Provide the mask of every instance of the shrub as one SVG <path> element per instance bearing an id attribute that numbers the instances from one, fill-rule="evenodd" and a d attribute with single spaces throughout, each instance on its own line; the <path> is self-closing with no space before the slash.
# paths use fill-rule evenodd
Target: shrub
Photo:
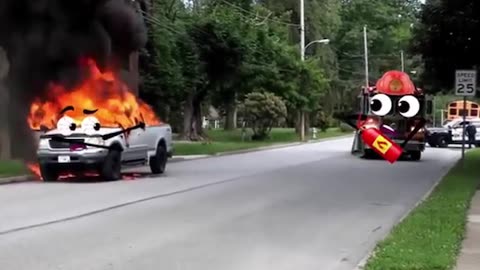
<path id="1" fill-rule="evenodd" d="M 350 126 L 349 125 L 344 123 L 340 123 L 339 128 L 341 132 L 352 132 L 356 129 L 354 129 Z"/>
<path id="2" fill-rule="evenodd" d="M 319 111 L 316 118 L 317 120 L 316 126 L 323 132 L 326 132 L 327 130 L 331 125 L 331 120 L 323 111 Z"/>
<path id="3" fill-rule="evenodd" d="M 267 138 L 273 126 L 284 120 L 287 115 L 287 109 L 285 103 L 280 97 L 276 96 L 272 93 L 264 92 L 254 92 L 247 95 L 244 103 L 245 115 L 251 125 L 253 132 L 252 140 L 263 140 Z"/>

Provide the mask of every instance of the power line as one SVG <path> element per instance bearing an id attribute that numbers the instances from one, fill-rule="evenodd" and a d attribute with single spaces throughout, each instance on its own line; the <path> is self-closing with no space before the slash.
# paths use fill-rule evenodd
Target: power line
<path id="1" fill-rule="evenodd" d="M 222 2 L 240 11 L 242 11 L 246 13 L 248 13 L 255 16 L 255 18 L 257 18 L 259 17 L 265 20 L 268 20 L 272 22 L 276 22 L 277 23 L 286 25 L 291 26 L 299 27 L 301 25 L 297 24 L 291 23 L 269 18 L 270 14 L 269 16 L 261 16 L 256 13 L 254 13 L 236 5 L 229 2 L 225 0 L 219 0 Z"/>

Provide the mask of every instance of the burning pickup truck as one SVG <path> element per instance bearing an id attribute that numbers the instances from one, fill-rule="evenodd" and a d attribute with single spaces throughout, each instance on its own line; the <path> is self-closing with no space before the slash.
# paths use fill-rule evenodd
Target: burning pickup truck
<path id="1" fill-rule="evenodd" d="M 149 165 L 152 173 L 160 174 L 165 171 L 167 160 L 172 154 L 172 137 L 170 125 L 164 125 L 145 127 L 143 123 L 127 129 L 115 128 L 102 128 L 98 125 L 92 126 L 92 130 L 88 132 L 89 125 L 84 123 L 78 131 L 65 134 L 66 129 L 62 129 L 60 122 L 59 127 L 40 135 L 39 144 L 37 154 L 41 176 L 44 181 L 55 181 L 61 173 L 70 172 L 87 171 L 91 170 L 97 172 L 104 180 L 117 180 L 121 178 L 121 171 L 122 165 Z M 96 118 L 90 116 L 84 120 L 95 122 Z M 59 120 L 65 122 L 70 119 L 65 117 Z"/>
<path id="2" fill-rule="evenodd" d="M 106 180 L 120 180 L 122 166 L 149 165 L 153 174 L 162 174 L 165 170 L 167 161 L 173 151 L 171 127 L 158 120 L 151 108 L 133 95 L 126 86 L 112 73 L 103 73 L 99 71 L 94 62 L 90 61 L 90 77 L 73 89 L 66 89 L 62 86 L 52 84 L 49 90 L 49 97 L 35 100 L 31 106 L 28 121 L 32 129 L 40 131 L 37 154 L 39 172 L 44 181 L 55 181 L 63 174 L 74 174 L 78 172 L 94 172 Z"/>

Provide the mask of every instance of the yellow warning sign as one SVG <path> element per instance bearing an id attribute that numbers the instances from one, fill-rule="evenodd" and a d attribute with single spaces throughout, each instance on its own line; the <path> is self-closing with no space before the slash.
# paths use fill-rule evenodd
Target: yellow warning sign
<path id="1" fill-rule="evenodd" d="M 379 135 L 373 143 L 373 147 L 374 147 L 378 150 L 383 154 L 384 154 L 391 148 L 392 144 L 384 137 L 380 135 Z"/>

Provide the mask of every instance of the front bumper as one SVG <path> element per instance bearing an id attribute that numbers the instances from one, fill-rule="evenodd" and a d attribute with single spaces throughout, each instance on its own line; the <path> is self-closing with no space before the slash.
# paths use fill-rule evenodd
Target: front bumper
<path id="1" fill-rule="evenodd" d="M 108 154 L 108 150 L 102 150 L 93 152 L 79 151 L 77 152 L 63 151 L 39 150 L 37 153 L 37 158 L 40 166 L 52 168 L 55 168 L 59 170 L 76 170 L 93 169 L 98 168 L 98 166 L 102 164 Z M 59 162 L 59 156 L 69 156 L 70 161 L 65 163 Z"/>
<path id="2" fill-rule="evenodd" d="M 409 141 L 405 147 L 403 148 L 404 152 L 420 151 L 420 152 L 425 150 L 425 142 L 413 141 Z M 405 141 L 403 140 L 392 140 L 396 143 L 400 145 Z"/>
<path id="3" fill-rule="evenodd" d="M 404 153 L 416 151 L 424 151 L 425 149 L 425 143 L 423 142 L 413 141 L 409 141 L 403 150 Z M 404 141 L 405 140 L 393 140 L 396 144 L 401 145 Z M 371 149 L 372 148 L 365 144 L 365 148 L 367 149 Z"/>

